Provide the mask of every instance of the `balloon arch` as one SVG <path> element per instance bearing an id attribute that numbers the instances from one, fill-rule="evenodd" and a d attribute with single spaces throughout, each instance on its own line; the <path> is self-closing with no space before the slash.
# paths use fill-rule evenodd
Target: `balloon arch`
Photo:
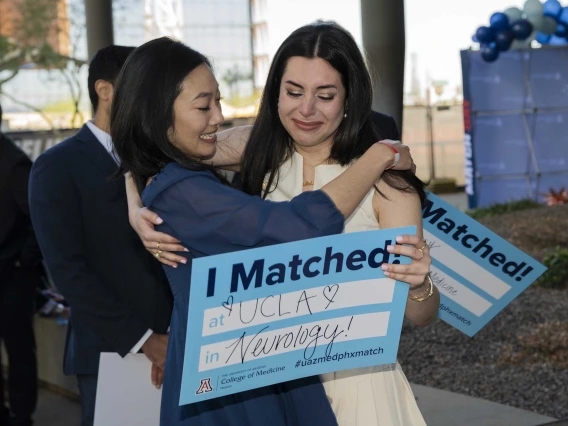
<path id="1" fill-rule="evenodd" d="M 497 12 L 490 16 L 489 26 L 480 26 L 473 37 L 473 41 L 480 44 L 481 56 L 487 62 L 492 62 L 498 59 L 500 53 L 508 50 L 512 47 L 527 47 L 535 40 L 542 45 L 563 45 L 568 43 L 568 7 L 563 7 L 558 0 L 548 0 L 543 3 L 538 0 L 526 0 L 523 10 L 516 7 L 511 7 L 502 12 Z"/>

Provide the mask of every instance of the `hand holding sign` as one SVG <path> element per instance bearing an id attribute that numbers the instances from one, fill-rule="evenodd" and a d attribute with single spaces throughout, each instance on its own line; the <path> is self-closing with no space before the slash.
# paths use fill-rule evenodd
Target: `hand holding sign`
<path id="1" fill-rule="evenodd" d="M 404 235 L 396 238 L 397 245 L 389 245 L 387 248 L 388 252 L 397 256 L 406 256 L 412 259 L 412 263 L 407 265 L 399 265 L 397 260 L 393 260 L 393 265 L 383 264 L 381 267 L 387 277 L 404 282 L 409 283 L 412 289 L 423 285 L 427 275 L 430 271 L 431 261 L 429 249 L 424 240 L 415 235 Z"/>

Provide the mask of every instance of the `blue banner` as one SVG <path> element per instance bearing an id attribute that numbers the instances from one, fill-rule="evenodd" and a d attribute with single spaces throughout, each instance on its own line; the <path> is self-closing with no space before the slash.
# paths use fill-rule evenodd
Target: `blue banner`
<path id="1" fill-rule="evenodd" d="M 565 71 L 568 66 L 568 48 L 564 46 L 541 49 L 513 49 L 502 53 L 497 61 L 489 64 L 483 60 L 479 51 L 465 50 L 461 52 L 463 81 L 464 113 L 465 188 L 469 198 L 469 208 L 485 207 L 493 204 L 528 198 L 542 202 L 542 193 L 568 186 L 568 75 Z"/>
<path id="2" fill-rule="evenodd" d="M 477 207 L 476 169 L 476 164 L 474 156 L 473 131 L 472 102 L 472 96 L 469 82 L 471 65 L 470 56 L 468 51 L 461 51 L 463 82 L 463 98 L 464 136 L 464 162 L 465 184 L 465 190 L 468 197 L 468 202 L 469 208 Z"/>
<path id="3" fill-rule="evenodd" d="M 180 401 L 180 405 L 192 403 L 303 377 L 336 371 L 396 362 L 397 352 L 409 286 L 385 277 L 380 267 L 384 263 L 410 264 L 410 259 L 388 253 L 385 247 L 395 243 L 396 236 L 416 233 L 415 227 L 345 234 L 195 259 L 193 265 L 187 335 Z"/>
<path id="4" fill-rule="evenodd" d="M 431 276 L 440 293 L 441 299 L 439 317 L 451 325 L 471 337 L 482 328 L 498 313 L 542 274 L 547 270 L 544 266 L 468 216 L 433 194 L 428 194 L 428 200 L 423 212 L 424 236 L 430 246 L 432 259 Z"/>

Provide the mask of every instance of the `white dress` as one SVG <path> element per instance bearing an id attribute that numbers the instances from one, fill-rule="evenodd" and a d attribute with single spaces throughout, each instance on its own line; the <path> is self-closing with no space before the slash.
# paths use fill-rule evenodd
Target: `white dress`
<path id="1" fill-rule="evenodd" d="M 393 364 L 328 373 L 320 376 L 338 422 L 339 426 L 425 426 L 426 424 L 418 408 L 412 390 L 398 362 Z M 266 198 L 273 201 L 288 201 L 303 191 L 303 158 L 299 153 L 295 153 L 281 168 L 278 185 Z M 357 209 L 346 221 L 344 232 L 354 232 L 380 229 L 372 204 L 374 190 L 371 190 L 366 196 Z M 315 170 L 313 190 L 319 189 L 338 176 L 347 168 L 339 165 L 319 165 Z"/>

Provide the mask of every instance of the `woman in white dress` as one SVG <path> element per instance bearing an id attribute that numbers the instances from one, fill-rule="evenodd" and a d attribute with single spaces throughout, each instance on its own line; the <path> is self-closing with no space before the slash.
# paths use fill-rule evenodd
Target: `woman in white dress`
<path id="1" fill-rule="evenodd" d="M 218 134 L 218 151 L 214 159 L 214 164 L 242 172 L 242 190 L 276 201 L 287 201 L 302 192 L 320 188 L 340 174 L 374 142 L 383 138 L 373 126 L 371 116 L 372 90 L 371 80 L 363 58 L 352 36 L 337 24 L 321 22 L 298 29 L 285 40 L 275 55 L 266 84 L 258 117 L 249 138 L 249 128 L 237 128 Z M 435 318 L 439 304 L 439 294 L 428 275 L 431 262 L 429 250 L 422 237 L 421 205 L 425 198 L 423 183 L 411 172 L 389 171 L 384 174 L 346 223 L 345 232 L 350 232 L 416 225 L 417 236 L 404 236 L 389 251 L 411 257 L 412 265 L 383 265 L 387 276 L 411 284 L 405 315 L 414 324 L 425 326 Z M 340 426 L 421 426 L 425 425 L 408 382 L 399 364 L 336 372 L 320 376 Z M 156 221 L 156 215 L 142 210 L 131 215 L 134 226 L 148 248 L 155 251 L 156 242 L 161 242 L 162 262 L 173 265 L 180 257 L 167 251 L 180 251 L 174 240 L 158 233 L 148 232 L 148 223 Z M 245 146 L 242 168 L 235 164 Z"/>
<path id="2" fill-rule="evenodd" d="M 263 96 L 259 114 L 243 156 L 243 191 L 253 194 L 262 193 L 265 198 L 275 201 L 287 201 L 302 192 L 320 188 L 340 174 L 375 141 L 382 138 L 373 127 L 371 115 L 372 91 L 371 80 L 360 51 L 349 33 L 333 23 L 319 23 L 299 28 L 286 39 L 274 57 Z M 408 255 L 417 261 L 412 266 L 416 268 L 407 275 L 407 266 L 387 265 L 386 275 L 411 284 L 405 315 L 416 325 L 426 325 L 435 318 L 439 305 L 439 295 L 428 274 L 430 263 L 428 248 L 422 240 L 422 203 L 425 197 L 422 182 L 411 172 L 386 171 L 377 184 L 347 221 L 344 232 L 351 232 L 416 225 L 418 236 L 404 240 L 415 247 L 396 245 L 392 252 Z M 325 389 L 340 426 L 412 426 L 425 424 L 400 365 L 396 364 L 332 373 L 321 376 Z M 275 124 L 276 113 L 280 120 Z"/>

